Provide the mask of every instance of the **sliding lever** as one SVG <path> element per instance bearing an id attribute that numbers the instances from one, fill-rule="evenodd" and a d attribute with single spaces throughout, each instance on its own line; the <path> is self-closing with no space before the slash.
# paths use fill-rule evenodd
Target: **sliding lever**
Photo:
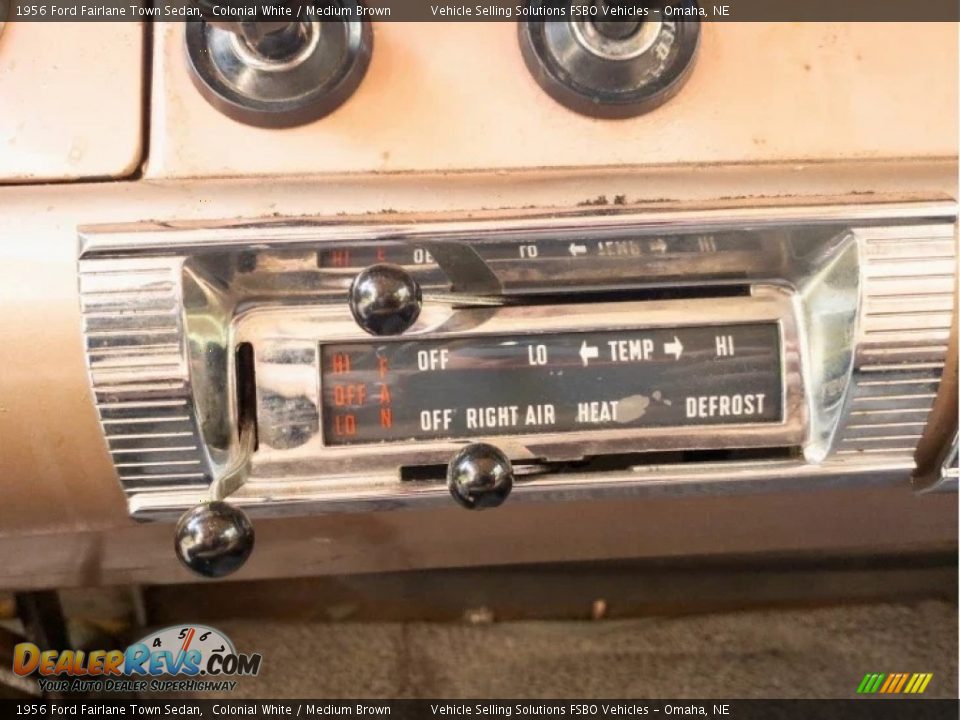
<path id="1" fill-rule="evenodd" d="M 253 550 L 255 535 L 251 522 L 244 511 L 224 501 L 244 485 L 249 474 L 250 462 L 256 443 L 256 429 L 253 419 L 247 419 L 241 425 L 239 433 L 240 449 L 238 457 L 210 486 L 210 500 L 187 511 L 178 521 L 175 532 L 175 548 L 178 559 L 189 569 L 199 575 L 211 578 L 223 577 L 236 571 L 245 563 Z"/>

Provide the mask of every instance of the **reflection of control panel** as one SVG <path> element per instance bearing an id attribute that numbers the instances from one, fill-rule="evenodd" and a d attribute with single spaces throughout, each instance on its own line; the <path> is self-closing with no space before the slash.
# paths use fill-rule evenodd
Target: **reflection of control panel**
<path id="1" fill-rule="evenodd" d="M 322 345 L 320 358 L 325 444 L 332 445 L 394 441 L 591 431 L 607 429 L 774 422 L 782 420 L 782 391 L 779 326 L 733 324 L 715 327 L 686 327 L 533 335 L 485 336 L 452 340 Z"/>
<path id="2" fill-rule="evenodd" d="M 88 361 L 103 428 L 133 512 L 142 517 L 169 518 L 205 499 L 229 499 L 237 506 L 291 512 L 392 507 L 441 500 L 449 492 L 465 507 L 491 507 L 510 497 L 583 497 L 696 484 L 708 490 L 773 483 L 859 482 L 893 472 L 906 477 L 935 399 L 950 340 L 956 255 L 955 210 L 950 202 L 886 205 L 678 211 L 497 215 L 485 217 L 324 223 L 307 220 L 227 224 L 100 227 L 82 230 L 80 280 Z"/>

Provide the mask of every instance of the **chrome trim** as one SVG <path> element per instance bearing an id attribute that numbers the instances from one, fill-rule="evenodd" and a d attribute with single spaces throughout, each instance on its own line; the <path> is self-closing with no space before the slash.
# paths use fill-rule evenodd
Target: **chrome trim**
<path id="1" fill-rule="evenodd" d="M 897 451 L 912 454 L 918 444 L 938 390 L 949 348 L 957 262 L 955 229 L 944 225 L 857 229 L 856 234 L 861 250 L 861 309 L 856 342 L 855 390 L 848 408 L 848 420 L 838 440 L 837 453 L 843 455 Z"/>
<path id="2" fill-rule="evenodd" d="M 567 461 L 600 454 L 651 451 L 769 447 L 799 447 L 805 444 L 808 413 L 801 371 L 800 354 L 789 294 L 780 288 L 761 287 L 750 298 L 604 303 L 590 305 L 530 306 L 457 310 L 450 306 L 425 305 L 417 324 L 403 336 L 404 340 L 473 337 L 487 335 L 532 334 L 586 330 L 624 330 L 679 326 L 729 325 L 767 321 L 780 323 L 781 331 L 784 418 L 782 422 L 612 430 L 590 430 L 573 433 L 477 436 L 471 442 L 491 442 L 515 460 Z M 328 446 L 324 445 L 318 344 L 369 340 L 369 336 L 359 329 L 343 302 L 326 306 L 256 310 L 235 318 L 232 345 L 249 341 L 257 350 L 258 417 L 262 423 L 281 436 L 285 419 L 294 415 L 294 408 L 307 402 L 319 418 L 317 427 L 308 435 L 302 431 L 299 444 L 295 448 L 273 447 L 263 440 L 254 458 L 249 488 L 266 488 L 289 481 L 289 466 L 297 465 L 298 484 L 313 476 L 327 485 L 348 484 L 359 489 L 399 481 L 400 466 L 444 465 L 463 444 L 463 440 L 396 442 Z"/>
<path id="3" fill-rule="evenodd" d="M 627 471 L 606 474 L 602 477 L 585 474 L 524 480 L 516 483 L 509 502 L 556 502 L 589 499 L 706 495 L 730 495 L 902 484 L 914 466 L 912 459 L 898 455 L 834 458 L 828 463 L 818 465 L 800 461 L 771 461 L 638 466 Z M 450 495 L 442 484 L 405 482 L 385 493 L 382 488 L 359 489 L 349 485 L 330 487 L 305 487 L 295 496 L 255 494 L 241 491 L 230 500 L 256 517 L 277 517 L 345 512 L 369 512 L 416 508 L 424 509 L 450 505 Z M 188 508 L 206 500 L 204 492 L 137 494 L 129 498 L 130 512 L 136 519 L 173 522 Z"/>
<path id="4" fill-rule="evenodd" d="M 245 220 L 124 223 L 79 227 L 80 257 L 85 259 L 100 255 L 135 254 L 150 252 L 173 254 L 235 250 L 277 249 L 328 242 L 352 243 L 385 240 L 411 241 L 427 237 L 446 240 L 481 237 L 486 240 L 523 232 L 547 233 L 588 229 L 592 232 L 629 229 L 638 225 L 648 230 L 689 228 L 708 230 L 720 226 L 770 227 L 796 223 L 865 222 L 944 219 L 955 222 L 959 207 L 953 199 L 928 201 L 845 205 L 776 206 L 678 210 L 604 210 L 598 213 L 596 209 L 511 211 L 492 211 L 471 213 L 471 217 L 454 219 L 418 216 L 399 221 L 395 215 L 342 218 L 293 218 Z"/>
<path id="5" fill-rule="evenodd" d="M 121 483 L 129 493 L 160 485 L 173 491 L 209 485 L 213 477 L 198 424 L 186 352 L 182 312 L 181 258 L 138 258 L 112 260 L 107 263 L 80 263 L 79 287 L 85 348 L 91 384 L 108 447 Z"/>
<path id="6" fill-rule="evenodd" d="M 304 358 L 286 366 L 283 382 L 310 389 L 314 410 L 319 407 L 318 341 L 361 337 L 342 301 L 348 271 L 318 267 L 317 252 L 324 247 L 390 243 L 422 245 L 438 256 L 450 281 L 427 289 L 423 315 L 410 334 L 423 338 L 508 331 L 687 324 L 754 317 L 776 319 L 782 326 L 788 415 L 783 426 L 712 426 L 708 432 L 645 431 L 497 438 L 516 459 L 577 457 L 597 452 L 659 449 L 793 446 L 802 448 L 804 461 L 733 462 L 719 466 L 645 466 L 601 475 L 526 478 L 518 489 L 518 497 L 578 497 L 656 491 L 724 492 L 728 486 L 758 487 L 772 481 L 870 483 L 900 472 L 906 482 L 913 467 L 913 451 L 938 385 L 946 351 L 956 262 L 956 203 L 936 202 L 671 211 L 593 211 L 493 213 L 474 219 L 380 217 L 179 223 L 87 227 L 80 230 L 80 273 L 88 361 L 102 419 L 111 419 L 121 401 L 143 426 L 142 438 L 131 438 L 140 468 L 152 468 L 150 479 L 134 479 L 118 464 L 133 515 L 160 519 L 206 498 L 212 481 L 236 464 L 239 451 L 233 366 L 227 360 L 238 341 L 256 340 L 259 368 L 267 345 L 282 353 L 294 350 Z M 249 481 L 232 496 L 235 502 L 267 514 L 402 507 L 443 498 L 442 488 L 398 481 L 398 465 L 443 463 L 457 442 L 327 448 L 309 439 L 283 451 L 263 444 L 253 457 Z M 758 252 L 720 247 L 716 254 L 679 256 L 652 265 L 649 258 L 605 266 L 578 285 L 581 267 L 559 261 L 531 271 L 512 260 L 483 260 L 484 250 L 499 242 L 566 242 L 571 238 L 653 237 L 658 234 L 740 231 L 766 233 Z M 649 301 L 604 306 L 510 307 L 511 297 L 557 285 L 590 291 L 614 281 L 627 288 L 729 285 L 735 276 L 751 288 L 752 297 Z M 164 393 L 190 410 L 189 445 L 170 447 L 152 405 L 134 406 Z M 143 331 L 175 328 L 179 339 L 162 364 L 146 351 Z M 162 328 L 150 324 L 158 302 L 167 313 L 176 302 L 180 312 Z M 171 463 L 181 456 L 196 462 L 196 474 L 181 478 Z M 254 261 L 256 273 L 240 270 L 243 256 Z M 104 355 L 119 359 L 114 377 Z M 108 288 L 98 294 L 92 280 Z"/>

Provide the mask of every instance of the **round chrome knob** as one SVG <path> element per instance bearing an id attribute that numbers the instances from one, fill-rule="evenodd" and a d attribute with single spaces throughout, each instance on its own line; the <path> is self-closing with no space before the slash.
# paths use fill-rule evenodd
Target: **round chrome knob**
<path id="1" fill-rule="evenodd" d="M 180 561 L 189 569 L 199 575 L 210 578 L 224 577 L 238 570 L 246 561 L 252 552 L 254 544 L 254 530 L 246 514 L 239 509 L 225 502 L 216 501 L 190 509 L 180 518 L 175 531 L 175 550 Z"/>
<path id="2" fill-rule="evenodd" d="M 224 21 L 213 13 L 211 0 L 191 0 L 201 11 L 202 21 L 186 23 L 186 46 L 192 81 L 205 99 L 222 113 L 236 121 L 259 127 L 282 128 L 298 126 L 324 117 L 345 103 L 359 86 L 366 73 L 372 53 L 373 34 L 369 21 L 362 19 L 362 0 L 331 0 L 331 5 L 343 13 L 342 19 L 321 20 L 308 18 L 279 21 L 276 17 L 299 17 L 299 12 L 262 14 L 267 7 L 291 11 L 291 0 L 268 0 L 254 19 L 247 21 Z"/>
<path id="3" fill-rule="evenodd" d="M 377 264 L 364 269 L 355 277 L 349 292 L 350 309 L 358 325 L 372 335 L 398 335 L 413 325 L 419 316 L 422 305 L 422 292 L 419 285 L 410 274 L 398 266 L 383 264 Z"/>
<path id="4" fill-rule="evenodd" d="M 533 19 L 518 23 L 522 56 L 533 77 L 548 95 L 571 110 L 587 116 L 610 119 L 635 117 L 658 107 L 678 93 L 690 74 L 699 43 L 700 22 L 695 16 L 671 21 L 663 10 L 668 5 L 693 16 L 699 9 L 699 0 L 682 0 L 672 3 L 662 0 L 652 0 L 648 3 L 634 3 L 623 0 L 589 0 L 597 10 L 590 19 L 575 17 L 573 10 L 583 4 L 581 0 L 525 0 L 532 16 L 546 9 L 566 8 L 569 20 L 544 21 Z M 640 15 L 634 5 L 648 9 L 649 13 Z"/>
<path id="5" fill-rule="evenodd" d="M 509 458 L 494 446 L 483 443 L 477 443 L 466 446 L 449 463 L 447 475 L 447 486 L 454 499 L 464 507 L 475 510 L 496 507 L 504 502 L 512 490 L 514 477 L 513 469 Z"/>

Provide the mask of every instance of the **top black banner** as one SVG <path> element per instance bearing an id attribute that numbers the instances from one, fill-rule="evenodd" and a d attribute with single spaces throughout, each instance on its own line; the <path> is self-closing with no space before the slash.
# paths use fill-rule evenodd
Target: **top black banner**
<path id="1" fill-rule="evenodd" d="M 46 718 L 57 717 L 165 717 L 220 718 L 224 720 L 247 720 L 283 717 L 295 718 L 388 716 L 396 720 L 458 720 L 464 718 L 598 718 L 658 720 L 692 716 L 716 720 L 951 720 L 957 717 L 957 700 L 888 699 L 830 700 L 675 700 L 599 699 L 541 700 L 473 699 L 469 700 L 321 699 L 239 699 L 215 700 L 170 698 L 161 699 L 23 700 L 0 699 L 0 710 L 8 717 Z"/>
<path id="2" fill-rule="evenodd" d="M 166 22 L 209 20 L 225 22 L 270 22 L 286 20 L 316 21 L 362 19 L 377 22 L 479 22 L 506 21 L 565 22 L 582 20 L 633 21 L 638 15 L 666 21 L 739 22 L 960 22 L 960 2 L 956 0 L 916 0 L 906 3 L 901 0 L 737 0 L 668 2 L 644 0 L 482 0 L 478 2 L 447 0 L 370 0 L 360 3 L 353 0 L 158 0 L 147 2 L 124 0 L 0 0 L 0 23 L 4 7 L 8 6 L 6 20 L 14 22 L 75 22 L 79 21 Z M 910 43 L 909 28 L 904 28 L 903 42 Z M 954 62 L 955 58 L 944 58 L 945 62 Z"/>

